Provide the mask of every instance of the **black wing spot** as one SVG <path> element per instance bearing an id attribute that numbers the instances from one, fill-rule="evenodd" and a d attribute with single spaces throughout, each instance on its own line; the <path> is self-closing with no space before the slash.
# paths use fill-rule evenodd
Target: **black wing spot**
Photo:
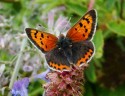
<path id="1" fill-rule="evenodd" d="M 84 25 L 80 22 L 79 24 L 81 28 L 83 26 Z"/>
<path id="2" fill-rule="evenodd" d="M 86 20 L 89 25 L 90 22 L 88 18 L 84 18 L 83 16 L 83 20 Z"/>
<path id="3" fill-rule="evenodd" d="M 42 41 L 41 40 L 41 44 L 44 45 Z"/>
<path id="4" fill-rule="evenodd" d="M 35 38 L 37 38 L 37 33 L 38 33 L 37 29 L 35 34 L 34 32 Z"/>
<path id="5" fill-rule="evenodd" d="M 44 38 L 44 36 L 41 32 L 41 37 Z"/>
<path id="6" fill-rule="evenodd" d="M 91 21 L 88 21 L 88 25 L 90 22 Z"/>
<path id="7" fill-rule="evenodd" d="M 87 19 L 83 17 L 83 20 Z"/>
<path id="8" fill-rule="evenodd" d="M 77 28 L 74 29 L 77 31 Z"/>
<path id="9" fill-rule="evenodd" d="M 84 63 L 85 62 L 81 61 L 80 64 Z"/>
<path id="10" fill-rule="evenodd" d="M 85 24 L 84 27 L 85 28 L 86 28 Z"/>
<path id="11" fill-rule="evenodd" d="M 63 67 L 63 69 L 66 69 L 66 67 Z"/>
<path id="12" fill-rule="evenodd" d="M 89 31 L 87 30 L 89 29 L 85 29 L 85 32 Z"/>
<path id="13" fill-rule="evenodd" d="M 48 65 L 51 67 L 52 67 L 52 65 Z"/>
<path id="14" fill-rule="evenodd" d="M 61 70 L 59 67 L 58 70 Z"/>
<path id="15" fill-rule="evenodd" d="M 85 37 L 84 33 L 83 36 L 84 37 Z"/>
<path id="16" fill-rule="evenodd" d="M 87 56 L 90 58 L 91 56 L 92 55 Z"/>
<path id="17" fill-rule="evenodd" d="M 56 66 L 54 66 L 54 69 L 56 69 Z"/>
<path id="18" fill-rule="evenodd" d="M 89 24 L 90 23 L 89 19 L 86 18 L 87 23 Z"/>
<path id="19" fill-rule="evenodd" d="M 49 36 L 46 37 L 49 38 Z"/>
<path id="20" fill-rule="evenodd" d="M 45 47 L 47 48 L 47 44 Z"/>
<path id="21" fill-rule="evenodd" d="M 85 61 L 88 61 L 88 59 L 87 57 Z"/>
<path id="22" fill-rule="evenodd" d="M 39 39 L 42 40 L 42 38 Z"/>

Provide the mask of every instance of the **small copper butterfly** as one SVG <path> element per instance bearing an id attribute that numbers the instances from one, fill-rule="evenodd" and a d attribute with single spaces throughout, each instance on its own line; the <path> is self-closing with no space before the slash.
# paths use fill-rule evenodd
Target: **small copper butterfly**
<path id="1" fill-rule="evenodd" d="M 59 71 L 61 71 L 70 70 L 71 66 L 71 64 L 74 64 L 78 66 L 82 66 L 83 64 L 88 63 L 93 56 L 94 52 L 95 51 L 93 42 L 91 41 L 96 29 L 96 25 L 97 21 L 96 22 L 97 16 L 96 10 L 90 10 L 69 30 L 66 36 L 65 36 L 61 34 L 58 38 L 52 34 L 37 30 L 38 29 L 27 28 L 25 29 L 28 37 L 34 45 L 44 53 L 45 53 L 45 55 L 49 68 Z"/>

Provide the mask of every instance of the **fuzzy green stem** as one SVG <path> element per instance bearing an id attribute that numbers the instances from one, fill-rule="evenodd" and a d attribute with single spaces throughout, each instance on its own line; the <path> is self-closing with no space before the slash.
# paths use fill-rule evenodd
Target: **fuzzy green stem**
<path id="1" fill-rule="evenodd" d="M 0 64 L 10 64 L 10 65 L 14 63 L 17 58 L 17 56 L 16 56 L 11 60 L 13 61 L 4 61 L 0 60 Z"/>
<path id="2" fill-rule="evenodd" d="M 10 61 L 4 61 L 0 60 L 0 64 L 11 64 Z"/>
<path id="3" fill-rule="evenodd" d="M 17 77 L 20 67 L 22 64 L 23 63 L 21 63 L 24 50 L 27 42 L 27 38 L 24 38 L 22 42 L 22 43 L 19 55 L 18 54 L 16 65 L 14 69 L 14 72 L 13 72 L 11 80 L 9 85 L 9 89 L 12 89 L 12 87 Z M 27 21 L 24 15 L 23 22 L 25 27 L 29 26 L 28 25 Z M 8 95 L 9 96 L 11 96 L 10 92 Z"/>
<path id="4" fill-rule="evenodd" d="M 22 42 L 22 44 L 20 52 L 18 56 L 18 57 L 15 68 L 14 67 L 14 72 L 13 72 L 12 76 L 9 86 L 10 90 L 11 89 L 16 79 L 21 65 L 22 65 L 21 60 L 22 62 L 23 51 L 25 48 L 27 42 L 27 38 L 24 38 Z M 10 96 L 9 94 L 8 96 Z"/>

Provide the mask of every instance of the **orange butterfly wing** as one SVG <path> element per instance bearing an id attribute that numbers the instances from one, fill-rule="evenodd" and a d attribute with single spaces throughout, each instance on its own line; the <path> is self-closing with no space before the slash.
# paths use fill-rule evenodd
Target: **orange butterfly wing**
<path id="1" fill-rule="evenodd" d="M 70 38 L 73 42 L 78 42 L 84 40 L 90 40 L 92 37 L 96 29 L 96 11 L 95 10 L 91 10 L 85 14 L 73 27 L 69 30 L 66 36 L 66 37 Z"/>
<path id="2" fill-rule="evenodd" d="M 26 33 L 28 37 L 33 43 L 35 46 L 39 48 L 42 52 L 46 52 L 50 51 L 57 46 L 56 45 L 56 44 L 58 40 L 58 38 L 53 35 L 49 33 L 43 32 L 35 29 L 29 28 L 24 29 L 26 30 Z"/>

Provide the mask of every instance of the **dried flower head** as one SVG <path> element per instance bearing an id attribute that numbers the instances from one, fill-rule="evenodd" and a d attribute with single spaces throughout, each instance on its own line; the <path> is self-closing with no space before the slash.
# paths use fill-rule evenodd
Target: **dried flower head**
<path id="1" fill-rule="evenodd" d="M 47 74 L 47 78 L 51 81 L 49 82 L 45 84 L 44 83 L 45 92 L 45 96 L 82 96 L 82 95 L 84 92 L 84 81 L 85 83 L 84 76 L 84 70 L 86 66 L 86 63 L 85 66 L 80 66 L 82 67 L 75 66 L 73 65 L 70 71 L 63 71 L 62 73 L 54 71 Z"/>

